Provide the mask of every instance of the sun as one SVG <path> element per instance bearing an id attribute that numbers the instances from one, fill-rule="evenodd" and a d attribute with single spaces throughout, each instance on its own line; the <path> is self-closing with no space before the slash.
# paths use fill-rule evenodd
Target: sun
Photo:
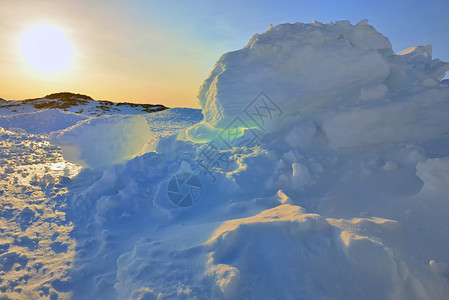
<path id="1" fill-rule="evenodd" d="M 25 62 L 39 72 L 46 74 L 52 74 L 59 73 L 68 69 L 72 64 L 74 55 L 74 51 L 71 44 L 67 38 L 63 30 L 55 26 L 49 25 L 36 25 L 24 33 L 20 39 L 20 53 Z"/>

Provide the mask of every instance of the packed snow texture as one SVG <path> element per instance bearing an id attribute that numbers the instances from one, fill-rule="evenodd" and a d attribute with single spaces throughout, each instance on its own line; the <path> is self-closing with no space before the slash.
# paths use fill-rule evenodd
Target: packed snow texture
<path id="1" fill-rule="evenodd" d="M 114 116 L 81 120 L 73 126 L 51 133 L 50 141 L 61 147 L 50 146 L 47 135 L 34 135 L 18 131 L 2 131 L 2 197 L 8 200 L 1 203 L 0 276 L 0 291 L 10 297 L 96 299 L 447 299 L 449 292 L 449 128 L 448 120 L 449 84 L 442 80 L 449 65 L 431 57 L 431 46 L 418 46 L 393 54 L 389 40 L 363 21 L 355 25 L 342 21 L 337 23 L 287 24 L 271 27 L 265 33 L 253 36 L 245 48 L 222 56 L 200 89 L 199 97 L 204 118 L 194 109 L 172 109 L 143 116 Z M 195 198 L 195 205 L 178 207 L 172 196 Z M 51 171 L 49 159 L 64 164 L 65 171 Z M 87 166 L 76 176 L 75 166 L 64 160 Z M 16 127 L 28 125 L 18 117 Z M 29 278 L 24 279 L 26 267 L 31 267 Z M 50 259 L 46 263 L 42 257 L 48 250 Z M 41 175 L 30 178 L 32 172 Z M 49 225 L 55 219 L 58 226 Z"/>
<path id="2" fill-rule="evenodd" d="M 56 187 L 62 178 L 67 178 L 75 176 L 81 168 L 63 160 L 60 149 L 49 143 L 47 136 L 10 131 L 0 128 L 0 299 L 39 299 L 58 298 L 69 298 L 71 291 L 61 291 L 57 293 L 52 287 L 53 283 L 70 278 L 70 272 L 75 255 L 76 240 L 70 237 L 73 227 L 70 220 L 66 216 L 63 207 L 68 204 L 59 201 L 55 196 L 56 193 L 64 193 L 64 187 Z"/>
<path id="3" fill-rule="evenodd" d="M 325 219 L 317 214 L 308 214 L 299 206 L 283 204 L 252 217 L 227 221 L 220 226 L 206 244 L 211 245 L 208 271 L 227 298 L 237 299 L 243 295 L 247 295 L 257 299 L 288 299 L 295 295 L 301 295 L 297 298 L 323 299 L 331 295 L 333 298 L 362 299 L 369 295 L 376 295 L 376 298 L 387 299 L 393 295 L 399 299 L 406 299 L 425 295 L 420 284 L 410 273 L 402 261 L 398 260 L 390 250 L 375 240 L 354 234 L 350 231 L 345 231 L 340 220 Z M 377 226 L 390 220 L 360 220 Z M 343 280 L 351 280 L 352 290 L 347 285 L 339 284 L 333 285 L 329 282 L 339 282 Z M 259 284 L 252 283 L 256 274 L 264 274 Z M 367 278 L 373 280 L 373 284 L 368 284 Z"/>

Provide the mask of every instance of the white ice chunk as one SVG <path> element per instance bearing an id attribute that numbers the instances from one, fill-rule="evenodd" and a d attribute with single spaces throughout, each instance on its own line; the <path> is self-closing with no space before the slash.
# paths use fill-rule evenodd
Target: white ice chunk
<path id="1" fill-rule="evenodd" d="M 446 134 L 449 127 L 449 120 L 446 116 L 449 106 L 447 99 L 447 95 L 449 89 L 429 89 L 417 94 L 416 93 L 404 94 L 390 102 L 386 102 L 374 107 L 362 109 L 358 108 L 336 113 L 333 117 L 327 118 L 323 123 L 321 128 L 333 147 L 342 148 L 393 142 L 404 142 Z"/>
<path id="2" fill-rule="evenodd" d="M 425 185 L 429 186 L 445 191 L 449 191 L 449 157 L 444 158 L 439 158 L 429 159 L 423 162 L 417 163 L 417 170 L 416 174 L 420 179 L 424 181 Z"/>
<path id="3" fill-rule="evenodd" d="M 432 45 L 424 45 L 422 46 L 416 46 L 408 48 L 397 53 L 397 55 L 400 55 L 405 59 L 410 62 L 419 63 L 417 62 L 429 63 L 432 59 Z"/>
<path id="4" fill-rule="evenodd" d="M 297 148 L 303 147 L 309 145 L 314 136 L 316 132 L 316 127 L 314 123 L 310 121 L 308 122 L 302 123 L 296 126 L 285 136 L 285 140 L 290 147 Z"/>
<path id="5" fill-rule="evenodd" d="M 280 124 L 272 125 L 273 120 L 277 119 L 281 112 L 292 115 L 311 111 L 320 110 L 336 101 L 339 95 L 357 94 L 364 85 L 374 85 L 383 82 L 390 73 L 390 67 L 386 59 L 393 54 L 390 41 L 363 22 L 353 26 L 348 23 L 326 24 L 316 22 L 312 24 L 284 24 L 273 27 L 262 34 L 253 36 L 243 49 L 223 55 L 219 60 L 199 91 L 199 99 L 206 122 L 224 129 L 236 116 L 249 115 L 248 126 L 258 126 L 265 130 L 275 130 Z M 270 98 L 257 97 L 262 92 Z M 263 115 L 268 116 L 263 120 L 259 119 Z"/>
<path id="6" fill-rule="evenodd" d="M 299 163 L 293 163 L 292 166 L 293 171 L 292 180 L 292 184 L 294 188 L 300 188 L 305 186 L 309 182 L 310 178 L 309 172 L 307 167 Z"/>
<path id="7" fill-rule="evenodd" d="M 51 142 L 62 147 L 64 158 L 70 162 L 94 169 L 103 169 L 116 164 L 120 164 L 138 155 L 142 154 L 142 150 L 147 143 L 150 137 L 150 131 L 145 117 L 141 116 L 117 116 L 100 117 L 87 120 L 65 130 L 52 134 L 51 138 Z"/>

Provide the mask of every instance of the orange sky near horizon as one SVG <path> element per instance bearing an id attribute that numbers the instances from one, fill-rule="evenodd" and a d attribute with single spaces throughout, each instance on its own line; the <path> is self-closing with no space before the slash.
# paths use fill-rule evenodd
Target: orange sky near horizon
<path id="1" fill-rule="evenodd" d="M 1 64 L 0 77 L 0 97 L 9 100 L 20 100 L 45 96 L 52 93 L 64 91 L 85 94 L 95 99 L 126 102 L 161 104 L 171 107 L 183 106 L 190 107 L 199 107 L 196 98 L 199 87 L 218 58 L 214 53 L 209 53 L 205 50 L 198 49 L 198 43 L 188 41 L 179 33 L 161 30 L 153 31 L 149 24 L 143 24 L 133 17 L 132 11 L 124 11 L 114 6 L 97 7 L 90 5 L 91 11 L 85 11 L 86 6 L 81 3 L 69 2 L 40 1 L 38 5 L 30 5 L 28 1 L 18 0 L 0 4 L 0 45 L 2 45 L 0 60 Z M 62 29 L 74 49 L 74 59 L 70 68 L 53 74 L 45 74 L 37 71 L 25 63 L 19 52 L 19 39 L 30 28 L 40 24 L 46 24 Z"/>

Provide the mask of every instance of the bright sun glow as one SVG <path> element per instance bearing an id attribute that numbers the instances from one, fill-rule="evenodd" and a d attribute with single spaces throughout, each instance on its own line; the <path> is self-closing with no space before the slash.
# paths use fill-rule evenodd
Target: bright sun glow
<path id="1" fill-rule="evenodd" d="M 74 53 L 72 46 L 62 30 L 57 27 L 49 25 L 38 25 L 30 29 L 21 37 L 20 46 L 21 55 L 25 61 L 39 72 L 48 74 L 51 73 L 57 73 L 66 70 L 72 64 Z"/>

